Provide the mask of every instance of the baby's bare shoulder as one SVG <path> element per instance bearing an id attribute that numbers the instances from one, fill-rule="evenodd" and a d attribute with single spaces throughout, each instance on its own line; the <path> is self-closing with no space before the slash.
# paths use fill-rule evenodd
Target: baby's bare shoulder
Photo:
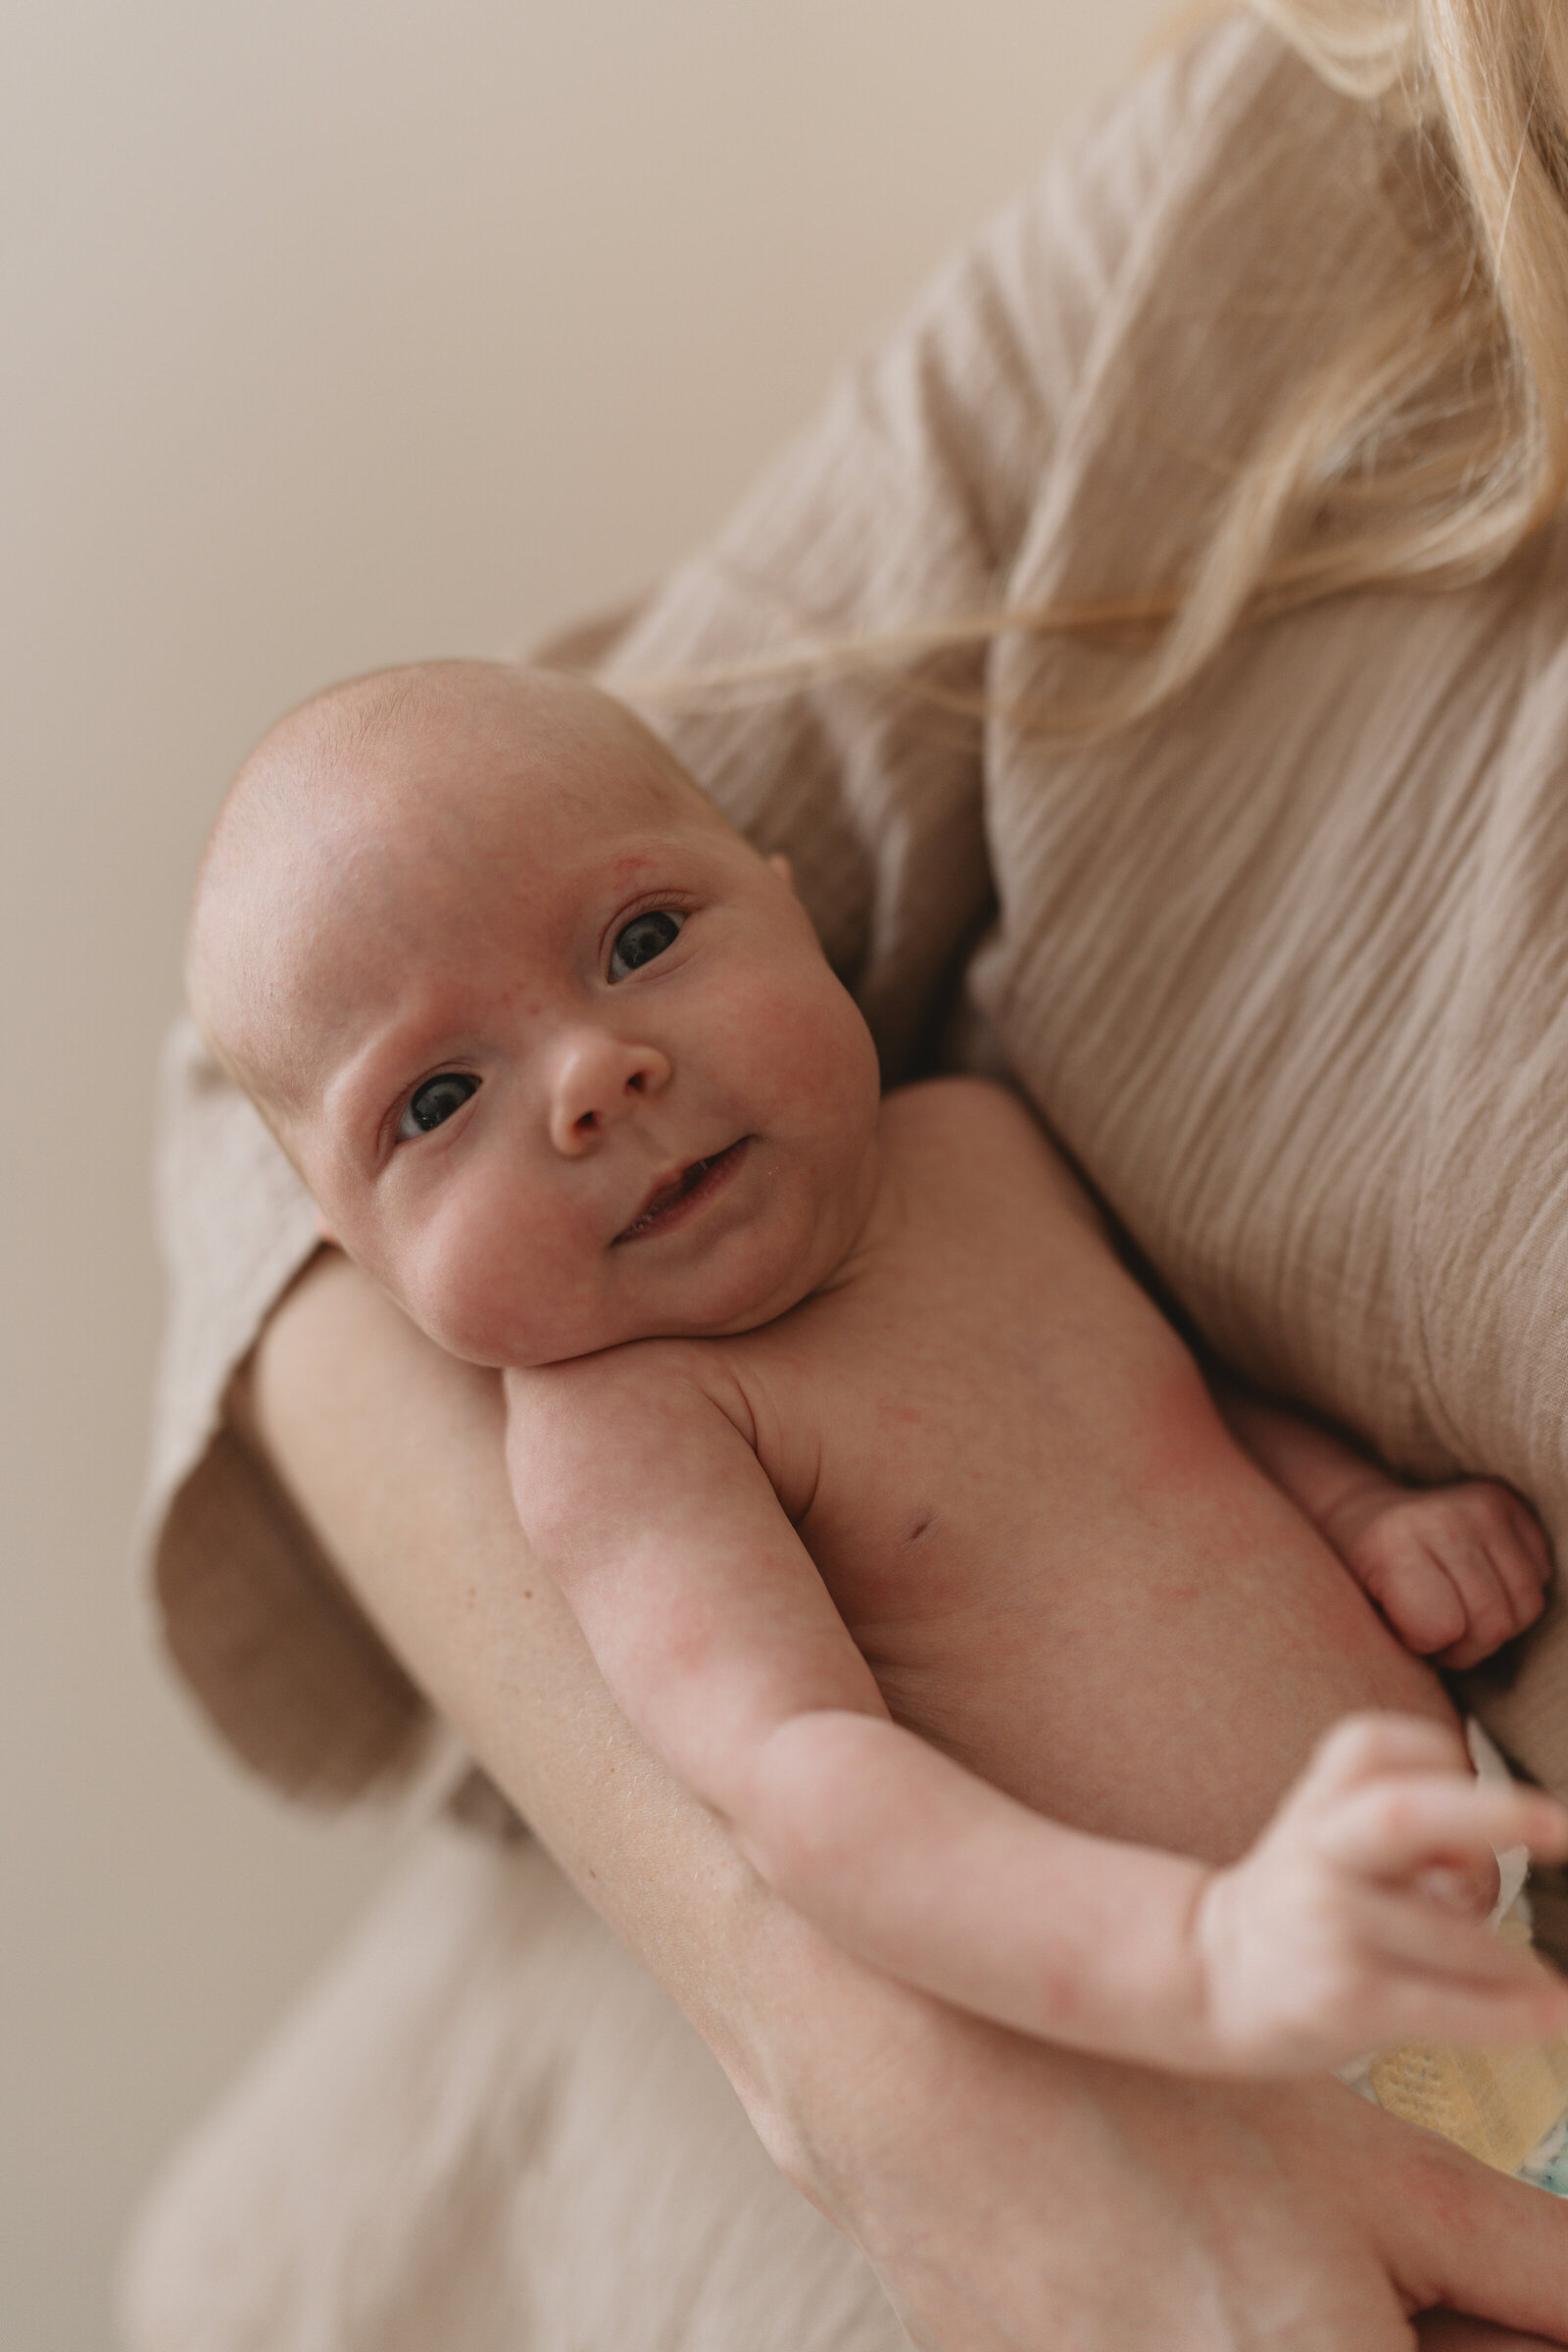
<path id="1" fill-rule="evenodd" d="M 989 1194 L 1026 1189 L 1038 1197 L 1042 1188 L 1062 1207 L 1098 1231 L 1102 1222 L 1088 1191 L 1024 1101 L 1010 1090 L 989 1079 L 948 1075 L 890 1093 L 883 1102 L 882 1136 L 890 1155 L 933 1173 L 940 1167 L 946 1193 L 956 1188 Z"/>
<path id="2" fill-rule="evenodd" d="M 657 1338 L 505 1375 L 508 1422 L 507 1448 L 514 1494 L 525 1529 L 534 1542 L 557 1542 L 601 1505 L 608 1509 L 629 1487 L 647 1493 L 678 1472 L 700 1488 L 704 1474 L 734 1448 L 736 1438 L 757 1453 L 759 1434 L 745 1384 L 736 1378 L 723 1343 Z"/>
<path id="3" fill-rule="evenodd" d="M 753 1417 L 744 1382 L 739 1378 L 734 1348 L 724 1340 L 660 1337 L 628 1343 L 593 1354 L 505 1374 L 509 1418 L 515 1443 L 527 1443 L 527 1432 L 559 1442 L 563 1432 L 576 1432 L 602 1446 L 640 1432 L 673 1434 L 702 1422 L 716 1410 L 754 1444 Z"/>
<path id="4" fill-rule="evenodd" d="M 991 1079 L 956 1075 L 928 1079 L 894 1091 L 884 1098 L 882 1111 L 884 1134 L 899 1143 L 932 1142 L 973 1150 L 978 1142 L 983 1149 L 1060 1157 L 1031 1110 L 1016 1093 Z"/>

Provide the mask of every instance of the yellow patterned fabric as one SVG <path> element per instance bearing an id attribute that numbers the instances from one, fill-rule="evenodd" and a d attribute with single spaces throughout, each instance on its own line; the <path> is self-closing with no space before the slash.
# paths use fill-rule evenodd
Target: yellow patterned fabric
<path id="1" fill-rule="evenodd" d="M 1378 2103 L 1392 2114 L 1440 2133 L 1494 2169 L 1514 2174 L 1568 2109 L 1568 2034 L 1544 2043 L 1504 2049 L 1467 2049 L 1412 2044 L 1385 2052 L 1371 2064 L 1370 2084 Z M 1528 1944 L 1531 1933 L 1523 1921 L 1510 1917 L 1497 1932 L 1510 1940 Z"/>
<path id="2" fill-rule="evenodd" d="M 1412 2046 L 1390 2052 L 1373 2066 L 1371 2080 L 1378 2103 L 1394 2114 L 1443 2134 L 1488 2165 L 1506 2173 L 1515 2173 L 1568 2107 L 1568 2037 L 1561 2036 L 1547 2044 L 1494 2051 Z"/>

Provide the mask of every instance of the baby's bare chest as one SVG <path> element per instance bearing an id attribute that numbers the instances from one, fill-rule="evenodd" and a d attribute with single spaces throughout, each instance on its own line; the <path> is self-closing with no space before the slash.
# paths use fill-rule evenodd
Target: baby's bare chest
<path id="1" fill-rule="evenodd" d="M 973 1698 L 1018 1678 L 1038 1685 L 1041 1658 L 1089 1636 L 1102 1606 L 1106 1554 L 1136 1558 L 1151 1587 L 1189 1591 L 1211 1510 L 1241 1466 L 1187 1349 L 1123 1268 L 1071 1187 L 1029 1148 L 1011 1155 L 1005 1134 L 985 1159 L 985 1182 L 970 1182 L 973 1160 L 961 1152 L 911 1152 L 904 1218 L 892 1242 L 857 1279 L 756 1337 L 745 1371 L 761 1459 L 849 1627 L 898 1712 L 926 1721 L 948 1685 Z"/>
<path id="2" fill-rule="evenodd" d="M 1050 1294 L 1016 1281 L 990 1299 L 973 1291 L 956 1312 L 880 1318 L 864 1333 L 847 1327 L 779 1413 L 780 1440 L 763 1454 L 775 1487 L 857 1638 L 941 1626 L 1048 1609 L 1057 1622 L 1066 1596 L 1093 1588 L 1096 1554 L 1180 1521 L 1183 1494 L 1226 1471 L 1231 1451 L 1192 1358 L 1162 1324 L 1141 1332 L 1109 1318 L 1098 1328 Z"/>

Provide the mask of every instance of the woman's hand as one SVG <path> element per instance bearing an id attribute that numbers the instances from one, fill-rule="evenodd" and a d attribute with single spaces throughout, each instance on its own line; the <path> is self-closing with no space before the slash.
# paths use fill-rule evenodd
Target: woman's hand
<path id="1" fill-rule="evenodd" d="M 323 1255 L 278 1309 L 257 1354 L 251 1399 L 255 1431 L 365 1607 L 602 1913 L 679 1999 L 724 2064 L 772 2153 L 803 2191 L 865 2249 L 922 2352 L 1411 2352 L 1407 2313 L 1443 2303 L 1568 2342 L 1568 2206 L 1488 2173 L 1444 2142 L 1393 2121 L 1332 2082 L 1220 2086 L 1089 2060 L 965 2017 L 855 1962 L 760 1886 L 709 1814 L 643 1750 L 611 1704 L 570 1615 L 522 1546 L 504 1472 L 499 1382 L 443 1356 L 336 1253 Z"/>
<path id="2" fill-rule="evenodd" d="M 920 2352 L 1412 2352 L 1411 2314 L 1445 2307 L 1568 2344 L 1568 2205 L 1486 2169 L 1444 2140 L 1396 2121 L 1326 2077 L 1286 2084 L 1225 2084 L 1139 2070 L 1028 2041 L 866 1975 L 851 1987 L 832 1954 L 829 1986 L 795 1948 L 786 2013 L 772 2021 L 773 2048 L 788 2044 L 790 2081 L 773 2085 L 768 2139 L 798 2186 L 864 2247 Z M 1454 2352 L 1494 2340 L 1457 2332 L 1440 2339 Z"/>

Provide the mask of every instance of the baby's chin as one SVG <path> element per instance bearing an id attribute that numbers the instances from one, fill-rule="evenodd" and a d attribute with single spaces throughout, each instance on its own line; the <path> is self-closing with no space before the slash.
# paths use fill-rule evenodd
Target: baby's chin
<path id="1" fill-rule="evenodd" d="M 776 1320 L 820 1286 L 804 1273 L 797 1280 L 771 1286 L 742 1285 L 710 1299 L 663 1300 L 640 1309 L 545 1318 L 487 1315 L 471 1321 L 438 1313 L 426 1314 L 406 1298 L 397 1299 L 406 1312 L 447 1353 L 484 1368 L 521 1371 L 546 1367 L 648 1341 L 733 1338 Z"/>

